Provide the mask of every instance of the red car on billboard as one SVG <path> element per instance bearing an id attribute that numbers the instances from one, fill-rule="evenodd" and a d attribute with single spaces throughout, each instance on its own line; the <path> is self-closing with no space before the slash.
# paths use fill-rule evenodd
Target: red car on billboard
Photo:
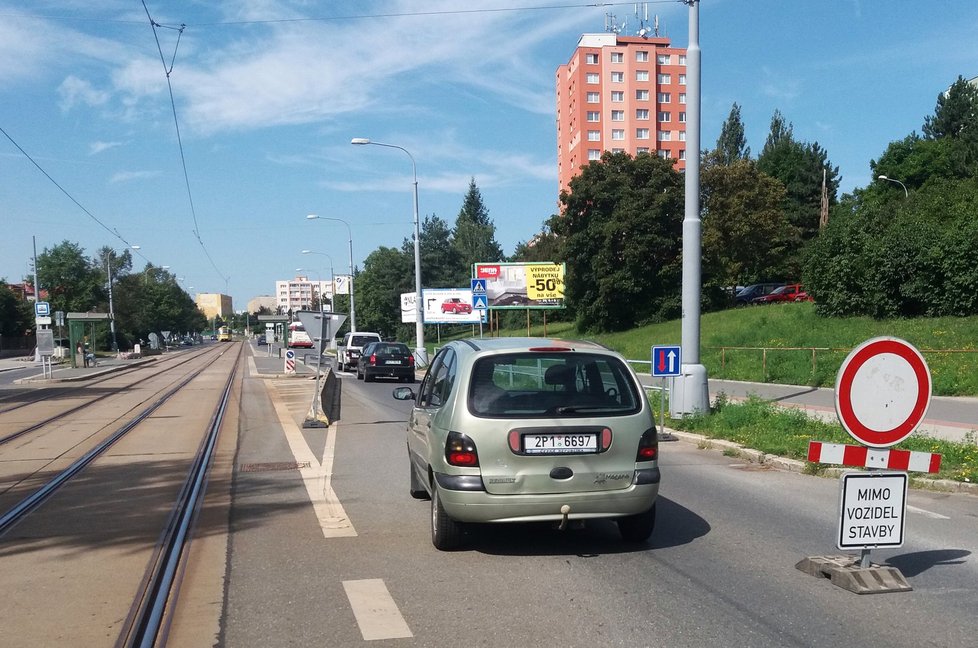
<path id="1" fill-rule="evenodd" d="M 441 305 L 441 312 L 444 314 L 448 313 L 459 314 L 468 314 L 472 312 L 472 305 L 456 297 L 445 299 Z"/>

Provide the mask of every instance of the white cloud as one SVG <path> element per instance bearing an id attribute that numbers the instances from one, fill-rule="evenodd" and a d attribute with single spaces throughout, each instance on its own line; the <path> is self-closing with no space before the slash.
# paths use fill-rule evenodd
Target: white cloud
<path id="1" fill-rule="evenodd" d="M 109 182 L 114 184 L 136 180 L 151 178 L 161 176 L 160 172 L 156 171 L 128 171 L 124 172 L 117 172 L 110 178 Z"/>
<path id="2" fill-rule="evenodd" d="M 110 98 L 109 93 L 94 88 L 91 83 L 74 76 L 68 76 L 61 84 L 58 89 L 61 100 L 60 106 L 63 111 L 69 111 L 77 105 L 97 106 L 104 105 Z"/>
<path id="3" fill-rule="evenodd" d="M 96 155 L 106 150 L 117 147 L 122 145 L 122 142 L 110 142 L 96 141 L 89 144 L 89 155 Z"/>

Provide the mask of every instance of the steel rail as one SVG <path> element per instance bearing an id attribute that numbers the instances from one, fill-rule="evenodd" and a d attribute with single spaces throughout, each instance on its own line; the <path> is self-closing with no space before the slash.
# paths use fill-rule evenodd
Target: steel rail
<path id="1" fill-rule="evenodd" d="M 139 590 L 116 644 L 116 648 L 153 647 L 160 640 L 165 644 L 176 596 L 179 590 L 175 586 L 185 564 L 183 560 L 191 541 L 191 533 L 202 505 L 210 467 L 237 371 L 237 361 L 224 388 L 223 395 L 211 418 L 206 436 L 202 441 L 167 524 L 162 533 Z"/>
<path id="2" fill-rule="evenodd" d="M 159 376 L 161 372 L 156 372 L 137 381 L 103 394 L 69 409 L 61 412 L 21 430 L 0 438 L 0 446 L 74 413 L 97 403 L 106 398 L 116 395 L 122 391 L 130 389 Z M 189 358 L 183 359 L 178 363 L 167 367 L 161 371 L 169 371 L 200 358 L 211 351 L 195 355 Z M 19 408 L 19 406 L 0 411 L 0 415 Z M 120 372 L 116 373 L 97 382 L 101 382 L 118 376 Z M 24 406 L 45 400 L 43 398 L 23 404 Z M 228 349 L 221 348 L 217 356 L 223 355 Z M 96 383 L 88 383 L 85 387 L 89 387 Z"/>
<path id="3" fill-rule="evenodd" d="M 74 462 L 45 484 L 23 499 L 2 515 L 0 515 L 0 536 L 2 536 L 31 512 L 39 507 L 66 483 L 81 472 L 91 463 L 194 379 L 210 366 L 209 364 L 196 371 L 167 392 L 152 404 Z"/>

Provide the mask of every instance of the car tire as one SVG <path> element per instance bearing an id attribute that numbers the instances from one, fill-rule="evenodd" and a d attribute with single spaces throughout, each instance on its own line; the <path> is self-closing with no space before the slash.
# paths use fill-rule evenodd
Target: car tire
<path id="1" fill-rule="evenodd" d="M 432 544 L 440 551 L 453 551 L 461 546 L 463 531 L 462 524 L 449 517 L 442 507 L 437 485 L 433 485 L 431 499 L 431 530 Z"/>
<path id="2" fill-rule="evenodd" d="M 356 376 L 357 380 L 365 380 L 365 375 L 360 373 L 359 370 L 356 372 Z"/>
<path id="3" fill-rule="evenodd" d="M 366 373 L 366 370 L 364 370 L 363 378 L 364 382 L 373 382 L 375 381 L 375 377 L 370 375 Z"/>
<path id="4" fill-rule="evenodd" d="M 420 500 L 430 499 L 430 496 L 423 483 L 418 476 L 413 464 L 409 458 L 410 483 L 409 492 L 412 498 Z"/>
<path id="5" fill-rule="evenodd" d="M 624 517 L 617 520 L 620 535 L 624 541 L 629 542 L 639 543 L 647 541 L 654 530 L 656 517 L 656 506 L 654 505 L 648 511 L 635 515 Z"/>

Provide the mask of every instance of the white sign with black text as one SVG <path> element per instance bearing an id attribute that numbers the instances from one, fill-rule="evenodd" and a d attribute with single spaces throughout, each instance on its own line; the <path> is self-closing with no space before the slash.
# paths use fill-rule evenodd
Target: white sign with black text
<path id="1" fill-rule="evenodd" d="M 840 549 L 867 549 L 881 547 L 901 547 L 904 541 L 908 479 L 907 472 L 846 472 L 841 477 L 840 521 L 837 546 Z"/>

